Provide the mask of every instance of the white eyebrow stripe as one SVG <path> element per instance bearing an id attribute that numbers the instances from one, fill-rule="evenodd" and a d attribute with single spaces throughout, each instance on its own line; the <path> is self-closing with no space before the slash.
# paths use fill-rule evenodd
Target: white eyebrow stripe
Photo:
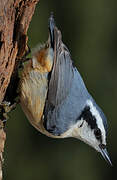
<path id="1" fill-rule="evenodd" d="M 106 141 L 106 134 L 105 129 L 103 123 L 103 121 L 98 110 L 97 111 L 96 105 L 95 107 L 91 100 L 87 100 L 86 104 L 90 107 L 90 110 L 92 114 L 96 119 L 96 123 L 98 127 L 101 131 L 102 135 L 102 141 L 105 145 L 106 144 L 105 139 Z"/>

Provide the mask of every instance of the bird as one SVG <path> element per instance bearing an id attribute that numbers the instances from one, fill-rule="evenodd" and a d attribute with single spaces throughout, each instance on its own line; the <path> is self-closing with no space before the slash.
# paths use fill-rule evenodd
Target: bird
<path id="1" fill-rule="evenodd" d="M 32 125 L 39 131 L 49 137 L 54 138 L 65 138 L 72 137 L 80 140 L 91 146 L 93 148 L 100 153 L 109 164 L 112 165 L 109 155 L 106 148 L 106 140 L 108 128 L 107 119 L 100 107 L 98 106 L 93 98 L 88 91 L 82 78 L 78 70 L 75 66 L 72 60 L 70 52 L 67 47 L 62 40 L 62 36 L 61 32 L 57 27 L 54 20 L 53 14 L 51 14 L 49 19 L 49 23 L 48 27 L 49 31 L 49 37 L 46 43 L 35 50 L 33 54 L 31 59 L 25 64 L 20 78 L 19 89 L 20 104 L 25 114 Z"/>

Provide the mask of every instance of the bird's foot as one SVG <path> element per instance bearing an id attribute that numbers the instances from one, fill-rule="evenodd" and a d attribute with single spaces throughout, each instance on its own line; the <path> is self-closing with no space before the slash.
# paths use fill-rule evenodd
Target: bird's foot
<path id="1" fill-rule="evenodd" d="M 5 127 L 5 125 L 9 117 L 8 118 L 8 113 L 15 109 L 17 103 L 15 101 L 15 103 L 11 105 L 11 103 L 6 101 L 4 101 L 0 103 L 0 129 Z"/>

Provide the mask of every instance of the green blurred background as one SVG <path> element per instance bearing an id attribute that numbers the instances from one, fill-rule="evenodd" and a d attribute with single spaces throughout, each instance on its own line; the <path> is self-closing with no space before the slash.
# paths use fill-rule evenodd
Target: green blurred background
<path id="1" fill-rule="evenodd" d="M 9 180 L 66 180 L 79 180 L 96 180 L 113 179 L 115 174 L 117 161 L 117 126 L 117 114 L 116 110 L 117 106 L 117 1 L 99 0 L 90 0 L 86 1 L 80 0 L 75 0 L 71 1 L 65 0 L 41 0 L 37 6 L 31 23 L 28 31 L 29 39 L 28 45 L 32 48 L 37 44 L 46 41 L 48 36 L 48 20 L 50 12 L 54 12 L 56 23 L 62 32 L 64 42 L 70 50 L 72 57 L 82 76 L 86 84 L 86 85 L 96 101 L 104 111 L 108 119 L 109 129 L 107 142 L 108 144 L 108 149 L 113 163 L 113 167 L 110 167 L 103 159 L 100 154 L 85 144 L 76 139 L 68 138 L 70 139 L 52 139 L 41 134 L 29 124 L 27 119 L 19 106 L 10 114 L 10 118 L 7 123 L 7 138 L 4 157 L 5 158 L 4 167 L 4 179 Z"/>

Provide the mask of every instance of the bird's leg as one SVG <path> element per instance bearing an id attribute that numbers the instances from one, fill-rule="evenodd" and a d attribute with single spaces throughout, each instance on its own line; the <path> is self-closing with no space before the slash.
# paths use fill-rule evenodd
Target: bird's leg
<path id="1" fill-rule="evenodd" d="M 18 102 L 15 102 L 15 103 L 11 105 L 11 103 L 6 101 L 2 101 L 4 102 L 0 103 L 0 129 L 5 127 L 5 125 L 9 117 L 8 118 L 8 113 L 15 109 Z"/>

